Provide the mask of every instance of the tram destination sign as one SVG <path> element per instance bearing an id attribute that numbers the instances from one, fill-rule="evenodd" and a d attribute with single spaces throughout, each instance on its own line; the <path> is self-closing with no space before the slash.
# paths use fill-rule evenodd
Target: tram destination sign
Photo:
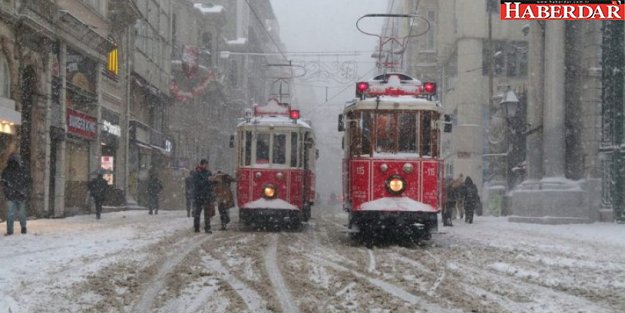
<path id="1" fill-rule="evenodd" d="M 97 136 L 97 120 L 93 117 L 84 113 L 67 108 L 67 127 L 68 133 L 82 137 L 88 139 L 95 139 Z"/>

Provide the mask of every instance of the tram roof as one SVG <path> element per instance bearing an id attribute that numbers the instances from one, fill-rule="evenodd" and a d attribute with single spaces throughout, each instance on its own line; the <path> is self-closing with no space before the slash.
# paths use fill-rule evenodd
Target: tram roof
<path id="1" fill-rule="evenodd" d="M 378 98 L 368 98 L 361 100 L 355 100 L 346 106 L 345 111 L 357 110 L 422 110 L 443 112 L 443 108 L 438 101 L 434 101 L 423 98 L 417 98 L 413 96 L 380 96 L 378 104 Z"/>
<path id="2" fill-rule="evenodd" d="M 288 117 L 284 116 L 255 116 L 248 121 L 244 121 L 238 124 L 237 127 L 248 126 L 268 126 L 291 127 L 301 127 L 305 128 L 312 129 L 310 122 L 304 119 L 298 119 L 296 123 L 292 122 L 294 121 Z"/>

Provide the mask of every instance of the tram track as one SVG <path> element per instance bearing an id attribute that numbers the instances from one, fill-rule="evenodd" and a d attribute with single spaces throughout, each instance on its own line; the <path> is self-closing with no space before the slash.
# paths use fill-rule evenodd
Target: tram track
<path id="1" fill-rule="evenodd" d="M 278 265 L 278 258 L 277 254 L 278 244 L 278 234 L 271 234 L 269 243 L 264 253 L 265 269 L 274 288 L 275 293 L 278 299 L 283 312 L 294 313 L 299 313 L 299 308 L 294 300 L 290 290 L 285 282 Z"/>

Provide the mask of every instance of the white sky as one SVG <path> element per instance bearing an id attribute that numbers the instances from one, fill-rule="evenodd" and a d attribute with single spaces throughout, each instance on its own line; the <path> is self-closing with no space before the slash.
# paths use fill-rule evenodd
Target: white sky
<path id="1" fill-rule="evenodd" d="M 358 64 L 359 77 L 373 68 L 376 63 L 370 56 L 377 42 L 376 38 L 361 34 L 355 27 L 355 23 L 362 15 L 370 13 L 385 13 L 387 5 L 387 0 L 271 0 L 276 15 L 280 25 L 281 37 L 289 52 L 348 51 L 369 51 L 358 56 L 341 57 L 339 61 L 357 60 Z M 297 82 L 295 87 L 299 92 L 304 87 L 313 86 L 320 102 L 325 102 L 325 86 L 328 86 L 328 98 L 332 98 L 329 103 L 343 103 L 353 97 L 354 88 L 333 81 L 323 82 L 305 83 Z M 360 24 L 375 31 L 380 31 L 382 19 Z M 323 61 L 337 61 L 336 57 L 327 58 Z M 370 72 L 366 78 L 372 77 L 375 72 Z M 344 89 L 344 93 L 337 94 Z"/>

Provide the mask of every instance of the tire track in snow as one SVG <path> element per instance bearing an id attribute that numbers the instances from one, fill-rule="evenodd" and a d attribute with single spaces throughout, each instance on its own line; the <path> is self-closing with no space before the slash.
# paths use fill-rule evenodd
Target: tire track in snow
<path id="1" fill-rule="evenodd" d="M 269 278 L 274 288 L 277 297 L 280 303 L 283 312 L 294 313 L 299 312 L 299 308 L 295 303 L 278 267 L 277 256 L 278 234 L 272 234 L 270 240 L 271 240 L 264 254 L 265 268 Z"/>
<path id="2" fill-rule="evenodd" d="M 368 268 L 368 272 L 370 273 L 374 273 L 376 270 L 376 261 L 375 256 L 372 250 L 370 249 L 367 250 L 369 258 Z"/>
<path id="3" fill-rule="evenodd" d="M 183 244 L 181 248 L 177 249 L 171 253 L 171 257 L 168 257 L 163 265 L 159 269 L 155 276 L 151 280 L 148 286 L 141 295 L 138 302 L 133 307 L 132 312 L 144 313 L 145 312 L 150 312 L 155 299 L 157 298 L 159 293 L 165 286 L 165 276 L 169 273 L 193 251 L 197 249 L 211 237 L 203 235 L 203 239 L 192 241 L 194 238 L 189 237 L 179 242 L 180 243 L 185 243 L 190 242 L 187 244 Z"/>
<path id="4" fill-rule="evenodd" d="M 204 265 L 211 270 L 219 273 L 223 276 L 222 279 L 231 286 L 234 291 L 238 294 L 245 303 L 250 312 L 257 312 L 266 313 L 271 312 L 266 309 L 266 301 L 255 291 L 235 276 L 218 260 L 209 255 L 202 258 Z"/>
<path id="5" fill-rule="evenodd" d="M 430 296 L 434 296 L 435 293 L 437 289 L 442 282 L 445 278 L 446 274 L 446 264 L 441 264 L 441 260 L 429 251 L 425 250 L 426 254 L 429 256 L 435 261 L 436 265 L 440 270 L 436 280 L 428 291 L 427 294 Z"/>
<path id="6" fill-rule="evenodd" d="M 360 279 L 366 280 L 366 281 L 384 291 L 390 295 L 400 299 L 408 303 L 427 309 L 428 311 L 441 313 L 450 312 L 463 312 L 458 310 L 452 310 L 444 308 L 434 303 L 427 302 L 422 298 L 408 292 L 400 287 L 382 280 L 370 277 L 367 275 L 345 267 L 344 266 L 320 257 L 308 254 L 305 256 L 313 261 L 324 264 L 329 267 L 341 272 L 347 272 Z"/>

